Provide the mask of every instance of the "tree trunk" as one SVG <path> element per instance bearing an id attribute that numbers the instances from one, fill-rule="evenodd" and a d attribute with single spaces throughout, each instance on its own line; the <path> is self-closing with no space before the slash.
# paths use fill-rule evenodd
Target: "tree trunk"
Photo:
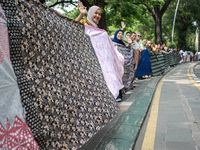
<path id="1" fill-rule="evenodd" d="M 162 42 L 162 15 L 159 9 L 160 8 L 156 8 L 154 9 L 155 11 L 155 19 L 154 17 L 155 23 L 155 30 L 156 44 L 162 44 L 163 40 Z"/>

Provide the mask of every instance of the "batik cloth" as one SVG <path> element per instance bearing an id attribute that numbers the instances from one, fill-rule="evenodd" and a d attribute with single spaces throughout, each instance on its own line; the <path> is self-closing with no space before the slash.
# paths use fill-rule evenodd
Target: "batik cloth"
<path id="1" fill-rule="evenodd" d="M 116 99 L 119 94 L 119 90 L 123 88 L 124 87 L 123 84 L 122 79 L 124 72 L 123 63 L 124 65 L 124 58 L 122 54 L 117 50 L 109 36 L 105 30 L 100 29 L 87 25 L 85 25 L 85 33 L 89 35 L 96 54 L 102 69 L 104 77 L 105 80 L 109 89 Z"/>
<path id="2" fill-rule="evenodd" d="M 150 60 L 151 55 L 150 51 L 149 51 L 146 49 L 142 51 L 141 54 L 141 58 L 139 62 L 137 70 L 135 76 L 137 77 L 141 77 L 147 75 L 152 75 L 151 61 Z"/>
<path id="3" fill-rule="evenodd" d="M 10 59 L 10 53 L 8 36 L 7 21 L 1 6 L 0 4 L 0 149 L 9 150 L 17 149 L 36 150 L 38 149 L 38 145 L 34 139 L 32 134 L 30 130 L 25 121 L 22 105 L 20 100 L 20 96 L 19 89 L 17 83 L 17 79 L 14 72 Z"/>
<path id="4" fill-rule="evenodd" d="M 106 85 L 101 68 L 89 38 L 85 33 L 84 29 L 84 25 L 64 17 L 59 16 L 57 12 L 50 8 L 34 0 L 2 0 L 0 1 L 8 19 L 8 26 L 10 38 L 11 54 L 11 59 L 19 87 L 23 106 L 26 111 L 26 121 L 31 130 L 36 141 L 41 149 L 78 149 L 90 139 L 117 114 L 118 106 L 114 97 Z"/>
<path id="5" fill-rule="evenodd" d="M 114 44 L 119 52 L 124 56 L 124 73 L 123 78 L 122 78 L 125 89 L 129 89 L 133 87 L 132 86 L 131 84 L 133 80 L 134 76 L 134 69 L 133 71 L 134 65 L 134 54 L 133 49 L 132 47 L 128 47 L 121 44 L 115 43 Z"/>

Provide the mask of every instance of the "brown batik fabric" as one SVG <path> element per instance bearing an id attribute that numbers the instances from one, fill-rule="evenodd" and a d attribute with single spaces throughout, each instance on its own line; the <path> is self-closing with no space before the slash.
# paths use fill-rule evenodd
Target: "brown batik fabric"
<path id="1" fill-rule="evenodd" d="M 10 38 L 11 55 L 11 59 L 15 73 L 17 77 L 19 87 L 23 106 L 25 109 L 26 121 L 41 149 L 76 149 L 80 147 L 85 143 L 114 117 L 118 109 L 115 99 L 109 90 L 103 77 L 102 71 L 89 38 L 84 31 L 84 25 L 77 23 L 70 19 L 59 16 L 57 12 L 33 0 L 1 0 L 1 4 L 8 20 L 8 26 Z"/>

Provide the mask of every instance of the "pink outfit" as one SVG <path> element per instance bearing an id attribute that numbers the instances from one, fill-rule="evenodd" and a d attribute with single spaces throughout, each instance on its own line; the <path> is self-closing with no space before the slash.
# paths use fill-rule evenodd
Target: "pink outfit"
<path id="1" fill-rule="evenodd" d="M 123 64 L 124 66 L 124 58 L 122 54 L 118 52 L 117 48 L 113 43 L 106 31 L 101 29 L 97 28 L 87 25 L 85 25 L 85 33 L 90 36 L 90 38 L 98 59 L 103 72 L 104 78 L 106 82 L 108 87 L 116 99 L 119 94 L 119 90 L 123 88 L 124 87 L 123 85 L 122 78 L 124 71 Z"/>

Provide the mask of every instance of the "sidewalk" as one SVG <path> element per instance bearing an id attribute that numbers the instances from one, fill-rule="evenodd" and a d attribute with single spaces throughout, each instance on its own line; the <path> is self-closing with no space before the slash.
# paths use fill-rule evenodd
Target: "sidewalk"
<path id="1" fill-rule="evenodd" d="M 115 118 L 101 130 L 81 148 L 79 149 L 82 150 L 116 150 L 114 149 L 123 150 L 127 150 L 132 149 L 135 145 L 135 143 L 147 113 L 156 88 L 159 81 L 162 77 L 163 76 L 157 76 L 149 79 L 138 80 L 140 81 L 134 85 L 136 86 L 133 90 L 129 91 L 123 96 L 123 100 L 122 102 L 118 102 L 120 109 Z M 200 68 L 200 63 L 196 62 L 199 64 L 190 68 L 192 68 L 190 72 L 194 70 L 194 68 Z M 174 68 L 175 67 L 169 67 L 171 68 L 167 69 L 165 73 L 169 72 L 170 70 Z"/>

